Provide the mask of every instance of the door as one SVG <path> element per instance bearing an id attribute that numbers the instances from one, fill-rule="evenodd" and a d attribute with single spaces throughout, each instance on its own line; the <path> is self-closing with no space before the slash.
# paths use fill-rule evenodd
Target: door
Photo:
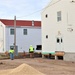
<path id="1" fill-rule="evenodd" d="M 56 50 L 58 51 L 62 51 L 63 49 L 63 38 L 61 37 L 57 37 L 56 40 Z"/>
<path id="2" fill-rule="evenodd" d="M 63 38 L 60 32 L 58 32 L 58 35 L 56 37 L 56 51 L 63 51 L 64 48 L 63 43 Z"/>

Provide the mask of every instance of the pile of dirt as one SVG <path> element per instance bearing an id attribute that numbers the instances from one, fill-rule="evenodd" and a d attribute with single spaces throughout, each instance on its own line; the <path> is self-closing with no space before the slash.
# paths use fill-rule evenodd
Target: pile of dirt
<path id="1" fill-rule="evenodd" d="M 14 69 L 6 70 L 0 71 L 0 75 L 45 75 L 32 67 L 26 64 L 23 64 L 18 67 Z"/>

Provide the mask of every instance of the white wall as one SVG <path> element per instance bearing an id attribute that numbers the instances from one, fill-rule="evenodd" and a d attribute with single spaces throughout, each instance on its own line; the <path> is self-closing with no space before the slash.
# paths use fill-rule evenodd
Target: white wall
<path id="1" fill-rule="evenodd" d="M 22 28 L 18 27 L 16 29 L 16 44 L 18 47 L 18 51 L 21 52 L 25 51 L 28 52 L 29 50 L 29 46 L 32 45 L 33 45 L 34 48 L 36 48 L 36 45 L 41 45 L 41 28 L 40 27 L 36 28 L 38 27 L 33 28 L 35 27 L 20 27 Z M 10 35 L 10 29 L 8 26 L 6 29 L 6 38 L 7 42 L 6 45 L 6 49 L 9 50 L 10 48 L 10 46 L 12 46 L 14 42 L 14 35 Z M 27 35 L 23 35 L 23 29 L 27 29 L 28 31 Z M 13 28 L 12 26 L 11 28 Z"/>
<path id="2" fill-rule="evenodd" d="M 5 52 L 5 27 L 3 23 L 1 21 L 0 24 L 0 52 L 3 53 Z"/>
<path id="3" fill-rule="evenodd" d="M 71 3 L 72 0 L 58 0 L 58 2 L 52 4 L 51 2 L 51 5 L 49 5 L 43 10 L 42 15 L 42 51 L 45 52 L 51 52 L 60 51 L 71 52 L 75 52 L 75 45 L 74 47 L 75 43 L 75 39 L 74 41 L 75 37 L 75 3 Z M 58 48 L 60 49 L 57 48 L 56 38 L 58 34 L 59 30 L 61 34 L 61 36 L 63 39 L 63 43 L 59 45 L 62 46 L 62 49 Z M 62 16 L 62 20 L 59 22 L 57 22 L 57 12 L 60 11 L 61 11 Z M 73 28 L 73 31 L 71 32 L 70 33 L 67 29 L 69 28 Z M 48 14 L 48 16 L 46 19 L 45 15 Z M 46 39 L 46 35 L 48 35 L 48 39 Z"/>

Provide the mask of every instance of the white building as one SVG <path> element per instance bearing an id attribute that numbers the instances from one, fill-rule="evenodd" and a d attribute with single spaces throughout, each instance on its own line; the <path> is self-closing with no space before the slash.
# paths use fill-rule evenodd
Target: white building
<path id="1" fill-rule="evenodd" d="M 26 51 L 24 52 L 29 52 L 29 46 L 32 45 L 33 45 L 34 49 L 35 47 L 35 52 L 37 48 L 37 51 L 41 46 L 41 21 L 33 21 L 21 20 L 17 20 L 16 23 L 16 48 L 17 52 L 21 52 Z M 5 53 L 3 52 L 10 51 L 8 50 L 12 47 L 14 47 L 14 20 L 0 19 L 0 53 Z"/>
<path id="2" fill-rule="evenodd" d="M 50 54 L 55 54 L 56 51 L 65 52 L 64 56 L 64 60 L 75 60 L 75 0 L 52 0 L 47 7 L 45 7 L 42 13 L 42 53 L 45 54 L 52 53 Z"/>

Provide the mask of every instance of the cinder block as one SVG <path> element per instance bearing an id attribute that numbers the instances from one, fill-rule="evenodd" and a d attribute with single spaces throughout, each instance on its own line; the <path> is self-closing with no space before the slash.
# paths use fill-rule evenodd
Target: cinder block
<path id="1" fill-rule="evenodd" d="M 75 61 L 75 53 L 72 53 L 69 52 L 65 53 L 63 58 L 64 58 L 65 61 Z"/>

